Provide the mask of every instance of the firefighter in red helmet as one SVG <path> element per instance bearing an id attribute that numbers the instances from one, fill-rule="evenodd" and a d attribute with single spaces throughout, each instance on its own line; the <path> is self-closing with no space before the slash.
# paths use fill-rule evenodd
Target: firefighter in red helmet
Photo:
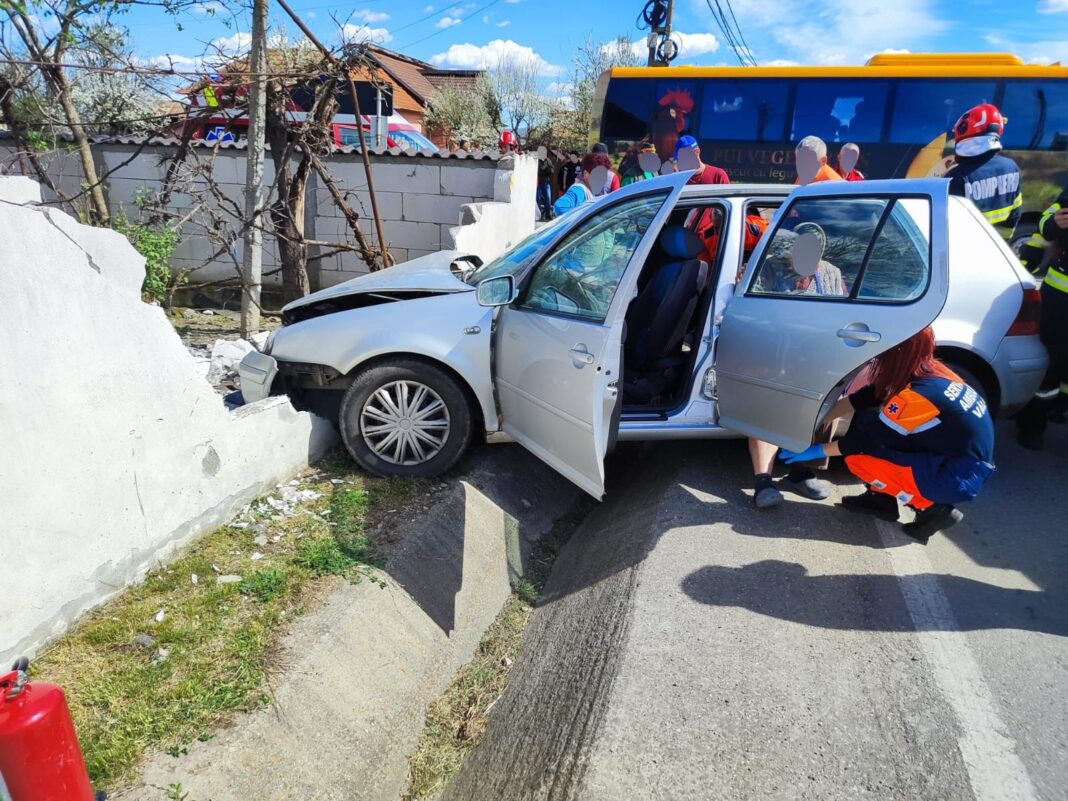
<path id="1" fill-rule="evenodd" d="M 1022 201 L 1020 170 L 1015 161 L 1001 154 L 1001 139 L 1006 121 L 996 106 L 985 102 L 970 109 L 959 118 L 954 127 L 956 162 L 944 176 L 950 179 L 950 193 L 968 198 L 977 206 L 987 221 L 994 225 L 1014 227 L 1019 217 Z"/>
<path id="2" fill-rule="evenodd" d="M 519 149 L 519 144 L 516 135 L 510 130 L 505 129 L 501 133 L 499 139 L 498 148 L 501 153 L 518 153 Z"/>

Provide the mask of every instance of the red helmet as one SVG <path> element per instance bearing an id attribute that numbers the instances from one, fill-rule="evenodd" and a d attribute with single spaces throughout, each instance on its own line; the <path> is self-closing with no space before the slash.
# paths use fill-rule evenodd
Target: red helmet
<path id="1" fill-rule="evenodd" d="M 498 148 L 503 151 L 507 147 L 518 148 L 518 141 L 514 133 L 510 130 L 505 130 L 501 132 L 499 140 Z"/>
<path id="2" fill-rule="evenodd" d="M 976 106 L 967 111 L 959 118 L 954 127 L 954 137 L 956 141 L 987 134 L 995 134 L 1001 137 L 1006 120 L 994 104 L 985 103 Z"/>

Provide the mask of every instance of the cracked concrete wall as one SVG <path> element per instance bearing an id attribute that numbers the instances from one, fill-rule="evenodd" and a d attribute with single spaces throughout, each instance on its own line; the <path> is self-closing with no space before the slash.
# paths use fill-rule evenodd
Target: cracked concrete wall
<path id="1" fill-rule="evenodd" d="M 29 179 L 0 177 L 0 421 L 0 588 L 0 665 L 19 653 L 32 653 L 67 629 L 77 617 L 125 587 L 198 534 L 222 523 L 238 508 L 320 456 L 337 441 L 331 424 L 293 409 L 286 398 L 271 398 L 231 413 L 200 374 L 162 310 L 139 299 L 145 263 L 119 233 L 85 226 L 58 210 L 37 206 L 41 189 Z"/>

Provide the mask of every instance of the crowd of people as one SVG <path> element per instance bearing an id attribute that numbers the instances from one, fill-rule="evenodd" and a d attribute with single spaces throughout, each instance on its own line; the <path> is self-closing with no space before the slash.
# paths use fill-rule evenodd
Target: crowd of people
<path id="1" fill-rule="evenodd" d="M 874 359 L 867 367 L 868 383 L 840 401 L 833 416 L 853 415 L 848 433 L 837 442 L 814 445 L 800 453 L 782 452 L 779 457 L 791 467 L 782 484 L 803 497 L 819 501 L 830 496 L 829 484 L 817 478 L 809 463 L 831 456 L 844 456 L 846 467 L 867 486 L 864 494 L 844 499 L 845 508 L 897 521 L 900 502 L 911 506 L 917 514 L 904 531 L 919 543 L 963 518 L 956 505 L 975 497 L 993 470 L 993 423 L 980 394 L 935 357 L 934 335 L 929 327 Z M 573 150 L 555 167 L 545 152 L 540 153 L 538 203 L 542 220 L 569 213 L 592 200 L 635 182 L 678 171 L 691 171 L 690 184 L 730 184 L 728 172 L 702 160 L 700 145 L 692 135 L 680 135 L 668 160 L 648 140 L 631 145 L 614 166 L 607 147 L 599 142 L 585 156 Z M 1063 419 L 1068 409 L 1068 187 L 1042 216 L 1037 230 L 1021 254 L 1023 264 L 1043 281 L 1040 336 L 1050 355 L 1050 367 L 1038 395 L 1016 417 L 1018 440 L 1026 448 L 1040 448 L 1048 419 Z M 1022 201 L 1019 166 L 1000 151 L 1005 120 L 994 105 L 983 103 L 964 113 L 953 127 L 955 158 L 945 176 L 950 182 L 950 193 L 970 199 L 992 225 L 1013 227 L 1018 220 Z M 791 271 L 792 285 L 776 290 L 846 296 L 840 270 L 822 259 L 827 240 L 819 225 L 802 223 L 795 227 L 791 259 L 812 262 Z M 795 148 L 796 183 L 800 185 L 824 181 L 862 181 L 866 177 L 857 169 L 862 152 L 854 142 L 840 145 L 832 167 L 826 143 L 817 136 L 805 136 Z M 771 476 L 778 449 L 770 443 L 750 440 L 755 503 L 760 509 L 775 506 L 784 498 Z M 689 225 L 705 239 L 710 259 L 715 257 L 718 231 L 698 215 Z M 746 220 L 746 251 L 753 251 L 768 222 L 755 214 Z"/>

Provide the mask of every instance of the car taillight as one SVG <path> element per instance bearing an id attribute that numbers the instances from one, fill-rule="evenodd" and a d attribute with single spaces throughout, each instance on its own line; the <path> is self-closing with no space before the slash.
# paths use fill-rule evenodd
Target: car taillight
<path id="1" fill-rule="evenodd" d="M 1039 289 L 1025 289 L 1021 305 L 1017 315 L 1007 332 L 1006 336 L 1020 336 L 1037 335 L 1039 331 L 1041 306 L 1041 295 Z"/>

